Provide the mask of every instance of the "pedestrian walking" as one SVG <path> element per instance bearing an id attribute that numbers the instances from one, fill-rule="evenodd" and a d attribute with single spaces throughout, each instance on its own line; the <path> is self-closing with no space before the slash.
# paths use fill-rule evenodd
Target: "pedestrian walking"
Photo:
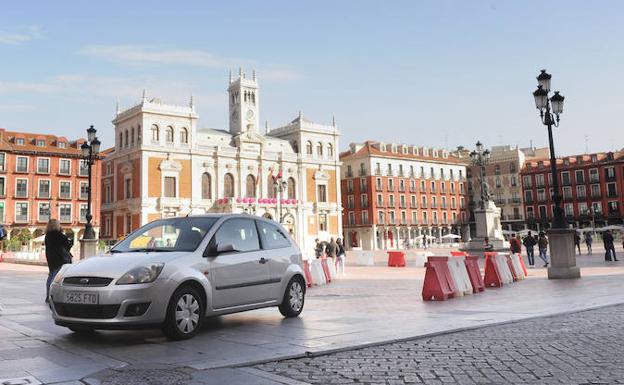
<path id="1" fill-rule="evenodd" d="M 511 236 L 509 243 L 510 243 L 510 250 L 512 254 L 520 254 L 521 252 L 521 243 L 519 239 L 517 238 L 515 233 L 514 232 Z"/>
<path id="2" fill-rule="evenodd" d="M 55 219 L 50 219 L 47 225 L 44 241 L 47 264 L 48 264 L 49 272 L 46 284 L 46 295 L 45 302 L 49 303 L 49 288 L 55 276 L 64 264 L 72 263 L 72 257 L 70 250 L 73 245 L 73 241 L 67 238 L 61 230 L 60 223 Z"/>
<path id="3" fill-rule="evenodd" d="M 534 269 L 535 265 L 534 256 L 534 247 L 537 243 L 532 234 L 529 230 L 528 233 L 526 237 L 524 238 L 523 243 L 525 247 L 527 253 L 527 257 L 529 262 L 529 267 Z"/>
<path id="4" fill-rule="evenodd" d="M 321 258 L 325 250 L 323 243 L 319 241 L 318 237 L 316 240 L 315 238 L 315 255 L 317 259 Z"/>
<path id="5" fill-rule="evenodd" d="M 336 267 L 337 273 L 341 273 L 342 275 L 346 275 L 345 268 L 345 264 L 346 254 L 343 243 L 340 237 L 336 241 L 337 246 L 337 250 Z"/>
<path id="6" fill-rule="evenodd" d="M 614 239 L 612 235 L 610 230 L 607 230 L 603 235 L 603 240 L 605 251 L 605 261 L 617 261 L 614 244 Z"/>
<path id="7" fill-rule="evenodd" d="M 579 233 L 578 230 L 576 230 L 574 236 L 574 243 L 579 255 L 581 254 L 581 250 L 580 245 L 581 238 Z"/>
<path id="8" fill-rule="evenodd" d="M 548 262 L 547 254 L 548 248 L 548 240 L 544 232 L 540 232 L 539 234 L 538 241 L 539 256 L 544 262 L 544 263 L 543 267 L 547 267 L 549 263 Z"/>
<path id="9" fill-rule="evenodd" d="M 592 236 L 590 232 L 586 232 L 585 235 L 585 242 L 588 252 L 589 255 L 592 255 L 592 246 L 593 240 Z"/>
<path id="10" fill-rule="evenodd" d="M 333 237 L 332 237 L 326 248 L 327 256 L 335 259 L 337 256 L 337 251 L 338 247 L 336 242 Z"/>

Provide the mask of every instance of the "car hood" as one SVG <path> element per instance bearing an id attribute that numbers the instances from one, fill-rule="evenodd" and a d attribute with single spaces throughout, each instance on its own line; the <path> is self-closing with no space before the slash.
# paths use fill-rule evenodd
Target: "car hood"
<path id="1" fill-rule="evenodd" d="M 103 277 L 111 278 L 115 279 L 120 277 L 131 269 L 135 267 L 148 265 L 154 263 L 166 263 L 184 255 L 188 255 L 189 252 L 134 252 L 130 253 L 125 253 L 105 254 L 88 258 L 70 266 L 64 273 L 64 277 L 80 276 Z"/>

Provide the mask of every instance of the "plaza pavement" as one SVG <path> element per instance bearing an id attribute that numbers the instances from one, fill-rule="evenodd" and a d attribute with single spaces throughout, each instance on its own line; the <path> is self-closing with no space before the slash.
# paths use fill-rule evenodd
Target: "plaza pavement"
<path id="1" fill-rule="evenodd" d="M 266 309 L 209 319 L 200 333 L 193 340 L 173 342 L 166 340 L 159 331 L 103 331 L 90 336 L 77 336 L 66 329 L 54 325 L 47 307 L 43 302 L 46 268 L 0 263 L 0 379 L 31 376 L 42 383 L 72 383 L 80 379 L 98 377 L 95 373 L 108 368 L 151 368 L 152 373 L 160 368 L 168 372 L 247 366 L 274 360 L 306 356 L 445 333 L 451 330 L 463 330 L 493 324 L 590 309 L 624 302 L 624 292 L 621 288 L 624 277 L 624 262 L 604 262 L 602 252 L 597 249 L 592 257 L 580 256 L 577 263 L 582 269 L 582 280 L 547 281 L 545 268 L 531 269 L 527 280 L 479 294 L 442 302 L 422 302 L 421 295 L 424 268 L 408 260 L 408 268 L 388 268 L 380 263 L 373 267 L 347 266 L 347 276 L 327 286 L 313 288 L 308 291 L 305 308 L 300 318 L 285 320 L 276 309 Z M 241 383 L 283 383 L 274 379 L 248 382 L 245 376 L 257 376 L 259 371 L 253 372 L 230 369 L 220 369 L 212 372 L 214 377 L 232 378 L 242 376 Z"/>

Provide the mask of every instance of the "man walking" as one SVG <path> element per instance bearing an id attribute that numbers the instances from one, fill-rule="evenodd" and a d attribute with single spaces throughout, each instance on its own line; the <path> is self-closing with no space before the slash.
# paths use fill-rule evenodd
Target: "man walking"
<path id="1" fill-rule="evenodd" d="M 581 239 L 580 235 L 578 231 L 579 230 L 575 231 L 574 238 L 575 247 L 578 251 L 579 256 L 581 253 L 580 243 Z"/>
<path id="2" fill-rule="evenodd" d="M 534 258 L 534 247 L 537 243 L 534 238 L 530 230 L 528 233 L 526 237 L 524 238 L 523 243 L 525 247 L 530 268 L 534 268 L 535 263 Z"/>
<path id="3" fill-rule="evenodd" d="M 610 230 L 608 230 L 604 233 L 603 237 L 603 241 L 605 250 L 605 261 L 619 261 L 616 257 L 614 245 L 614 239 L 612 235 Z"/>
<path id="4" fill-rule="evenodd" d="M 588 250 L 588 254 L 591 255 L 592 255 L 592 246 L 593 240 L 592 236 L 590 232 L 586 232 L 585 235 L 585 242 Z"/>
<path id="5" fill-rule="evenodd" d="M 540 232 L 538 240 L 539 256 L 544 262 L 543 268 L 544 267 L 548 267 L 547 250 L 548 252 L 548 240 L 544 232 Z"/>

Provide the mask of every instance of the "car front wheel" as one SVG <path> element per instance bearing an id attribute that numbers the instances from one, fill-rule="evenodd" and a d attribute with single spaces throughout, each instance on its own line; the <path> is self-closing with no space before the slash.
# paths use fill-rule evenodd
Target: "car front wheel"
<path id="1" fill-rule="evenodd" d="M 177 289 L 172 296 L 168 306 L 166 319 L 162 328 L 164 334 L 169 338 L 175 340 L 179 340 L 191 338 L 196 334 L 201 326 L 204 314 L 204 309 L 201 297 L 195 288 L 188 286 L 184 286 Z"/>
<path id="2" fill-rule="evenodd" d="M 279 306 L 279 311 L 283 316 L 288 318 L 297 317 L 302 312 L 305 299 L 305 285 L 303 279 L 297 276 L 292 278 L 287 286 L 282 303 Z"/>

